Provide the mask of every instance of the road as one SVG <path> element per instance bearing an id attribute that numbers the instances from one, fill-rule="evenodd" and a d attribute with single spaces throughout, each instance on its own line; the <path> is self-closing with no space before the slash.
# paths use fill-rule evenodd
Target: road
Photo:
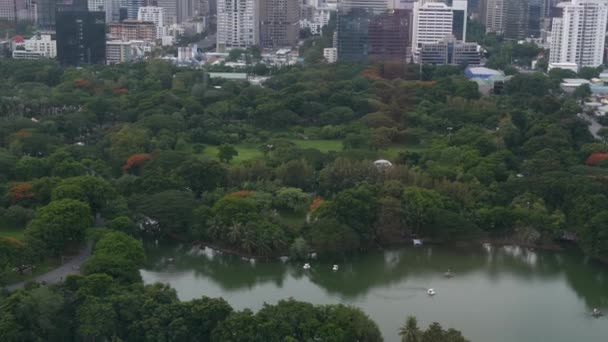
<path id="1" fill-rule="evenodd" d="M 83 248 L 79 253 L 67 262 L 56 268 L 44 274 L 39 275 L 30 280 L 6 286 L 9 291 L 13 291 L 24 287 L 27 282 L 36 282 L 40 283 L 44 282 L 47 284 L 55 284 L 61 282 L 70 274 L 78 274 L 81 267 L 91 254 L 92 248 L 92 244 L 88 244 L 87 247 Z"/>
<path id="2" fill-rule="evenodd" d="M 598 134 L 599 130 L 603 127 L 600 123 L 598 123 L 596 119 L 584 113 L 579 113 L 578 116 L 587 122 L 590 133 L 597 139 L 601 139 L 601 138 Z"/>

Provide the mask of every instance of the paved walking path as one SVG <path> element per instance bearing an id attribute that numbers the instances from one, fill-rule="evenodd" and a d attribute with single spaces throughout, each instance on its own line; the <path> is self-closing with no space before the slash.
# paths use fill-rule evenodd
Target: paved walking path
<path id="1" fill-rule="evenodd" d="M 55 284 L 64 280 L 67 275 L 79 273 L 81 267 L 91 254 L 92 250 L 92 244 L 89 243 L 86 247 L 81 250 L 76 256 L 72 257 L 69 261 L 46 273 L 39 275 L 32 279 L 7 286 L 7 290 L 11 291 L 23 288 L 27 282 L 36 282 L 40 283 L 44 282 L 47 284 Z"/>
<path id="2" fill-rule="evenodd" d="M 586 121 L 587 121 L 589 130 L 592 135 L 597 139 L 601 139 L 601 137 L 598 133 L 601 128 L 603 128 L 603 126 L 594 118 L 584 113 L 582 113 L 578 114 L 578 116 Z"/>

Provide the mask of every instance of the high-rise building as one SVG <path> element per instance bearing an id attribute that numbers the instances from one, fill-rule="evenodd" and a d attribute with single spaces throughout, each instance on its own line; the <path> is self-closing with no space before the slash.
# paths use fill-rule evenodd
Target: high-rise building
<path id="1" fill-rule="evenodd" d="M 147 6 L 145 7 L 140 7 L 138 11 L 137 20 L 145 22 L 152 22 L 156 27 L 156 37 L 160 39 L 163 35 L 163 27 L 167 24 L 165 20 L 165 8 L 154 6 Z"/>
<path id="2" fill-rule="evenodd" d="M 347 13 L 353 9 L 362 9 L 377 14 L 385 12 L 389 10 L 393 5 L 393 0 L 343 0 L 339 2 L 339 9 L 341 13 Z"/>
<path id="3" fill-rule="evenodd" d="M 31 51 L 41 53 L 45 57 L 50 58 L 54 58 L 57 56 L 57 52 L 56 41 L 52 39 L 51 35 L 37 35 L 33 37 L 24 41 L 26 51 Z"/>
<path id="4" fill-rule="evenodd" d="M 337 49 L 338 59 L 342 61 L 360 61 L 368 59 L 369 49 L 369 25 L 374 12 L 361 8 L 354 8 L 345 13 L 339 13 L 337 17 L 337 37 L 335 46 Z"/>
<path id="5" fill-rule="evenodd" d="M 218 52 L 223 52 L 232 48 L 246 48 L 259 44 L 259 8 L 257 0 L 217 0 L 217 48 Z"/>
<path id="6" fill-rule="evenodd" d="M 127 19 L 119 23 L 109 23 L 109 36 L 113 39 L 127 41 L 135 40 L 150 41 L 154 41 L 157 37 L 157 27 L 155 23 L 147 21 L 131 20 Z"/>
<path id="7" fill-rule="evenodd" d="M 416 60 L 423 44 L 432 44 L 453 36 L 462 41 L 466 40 L 467 12 L 467 0 L 420 0 L 414 4 L 413 17 L 412 44 L 412 52 Z"/>
<path id="8" fill-rule="evenodd" d="M 178 23 L 178 0 L 156 0 L 157 5 L 155 5 L 164 9 L 165 20 L 165 25 L 169 25 Z"/>
<path id="9" fill-rule="evenodd" d="M 300 10 L 298 0 L 260 0 L 260 41 L 262 46 L 266 48 L 272 48 L 293 46 L 297 45 L 299 32 L 299 12 Z"/>
<path id="10" fill-rule="evenodd" d="M 608 0 L 572 0 L 568 2 L 563 2 L 556 5 L 561 11 L 561 16 L 553 18 L 549 64 L 549 68 L 571 68 L 596 67 L 602 64 L 605 41 L 608 12 Z"/>
<path id="11" fill-rule="evenodd" d="M 483 0 L 480 4 L 480 12 L 479 16 L 480 20 L 486 27 L 486 32 L 492 32 L 503 35 L 505 39 L 520 40 L 530 37 L 537 38 L 541 36 L 541 29 L 543 18 L 548 17 L 550 9 L 554 0 Z"/>
<path id="12" fill-rule="evenodd" d="M 36 22 L 38 29 L 45 30 L 55 30 L 56 15 L 56 11 L 58 2 L 57 0 L 35 0 L 36 4 L 37 18 Z"/>
<path id="13" fill-rule="evenodd" d="M 139 8 L 144 6 L 144 0 L 126 0 L 127 16 L 128 19 L 136 19 L 138 15 Z"/>
<path id="14" fill-rule="evenodd" d="M 526 38 L 528 34 L 529 12 L 528 0 L 509 0 L 505 2 L 504 26 L 503 35 L 505 39 L 516 40 L 521 40 Z"/>
<path id="15" fill-rule="evenodd" d="M 441 2 L 427 2 L 421 1 L 415 3 L 414 7 L 413 20 L 412 47 L 412 52 L 415 53 L 421 48 L 422 44 L 435 43 L 447 37 L 452 35 L 453 29 L 453 13 L 452 8 Z"/>
<path id="16" fill-rule="evenodd" d="M 479 45 L 476 43 L 469 43 L 460 41 L 451 36 L 435 43 L 427 43 L 422 45 L 420 52 L 420 63 L 424 64 L 443 65 L 480 65 L 481 60 L 480 49 Z"/>
<path id="17" fill-rule="evenodd" d="M 121 20 L 121 16 L 120 12 L 123 7 L 121 5 L 123 0 L 88 0 L 88 11 L 100 11 L 105 12 L 105 17 L 106 23 L 118 22 Z"/>
<path id="18" fill-rule="evenodd" d="M 369 59 L 382 60 L 405 60 L 410 42 L 410 30 L 412 22 L 411 10 L 393 10 L 389 12 L 379 13 L 361 8 L 355 8 L 346 13 L 339 13 L 337 20 L 337 33 L 334 46 L 337 50 L 339 60 L 346 61 L 361 61 Z"/>
<path id="19" fill-rule="evenodd" d="M 537 38 L 541 36 L 542 20 L 545 15 L 545 0 L 529 0 L 528 7 L 528 19 L 527 30 L 528 28 L 527 36 L 530 37 Z"/>
<path id="20" fill-rule="evenodd" d="M 394 10 L 390 13 L 385 13 L 373 16 L 370 21 L 368 37 L 369 41 L 368 45 L 370 58 L 382 60 L 389 60 L 391 59 L 404 60 L 407 55 L 408 47 L 410 47 L 410 36 L 412 20 L 412 10 Z"/>
<path id="21" fill-rule="evenodd" d="M 132 62 L 144 58 L 145 54 L 151 52 L 152 48 L 152 43 L 139 40 L 124 41 L 120 40 L 113 40 L 106 43 L 106 59 L 108 65 L 120 63 Z"/>
<path id="22" fill-rule="evenodd" d="M 504 30 L 505 10 L 505 2 L 509 0 L 483 0 L 482 9 L 480 15 L 488 33 L 493 32 L 493 33 L 502 34 Z"/>
<path id="23" fill-rule="evenodd" d="M 58 9 L 57 14 L 56 36 L 57 44 L 57 57 L 59 62 L 63 65 L 100 64 L 105 64 L 106 33 L 105 35 L 105 12 L 91 12 L 85 7 L 67 8 Z"/>
<path id="24" fill-rule="evenodd" d="M 467 24 L 468 12 L 468 5 L 467 0 L 452 0 L 447 2 L 450 7 L 451 5 L 453 15 L 452 26 L 452 35 L 458 40 L 465 41 L 466 39 Z"/>
<path id="25" fill-rule="evenodd" d="M 0 19 L 8 21 L 15 21 L 16 19 L 15 0 L 0 0 Z"/>

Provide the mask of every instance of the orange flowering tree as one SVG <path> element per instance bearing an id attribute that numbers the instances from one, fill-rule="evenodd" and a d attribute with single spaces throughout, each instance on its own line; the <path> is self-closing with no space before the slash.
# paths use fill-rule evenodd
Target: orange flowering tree
<path id="1" fill-rule="evenodd" d="M 593 153 L 587 158 L 586 163 L 587 165 L 592 166 L 596 165 L 605 160 L 608 159 L 608 153 Z"/>
<path id="2" fill-rule="evenodd" d="M 16 182 L 12 183 L 9 189 L 9 197 L 12 204 L 20 203 L 26 201 L 33 199 L 34 195 L 32 188 L 32 182 Z"/>
<path id="3" fill-rule="evenodd" d="M 151 160 L 152 156 L 149 154 L 143 153 L 139 153 L 141 154 L 134 154 L 129 157 L 124 164 L 122 168 L 124 172 L 128 173 L 140 168 L 143 165 L 150 160 Z"/>

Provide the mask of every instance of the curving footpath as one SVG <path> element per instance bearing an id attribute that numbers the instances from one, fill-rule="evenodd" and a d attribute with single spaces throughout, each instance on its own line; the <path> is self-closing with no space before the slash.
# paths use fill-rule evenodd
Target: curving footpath
<path id="1" fill-rule="evenodd" d="M 12 291 L 23 288 L 27 283 L 32 282 L 51 284 L 55 284 L 63 281 L 68 275 L 75 274 L 79 274 L 81 267 L 91 254 L 92 250 L 92 244 L 89 243 L 86 247 L 81 250 L 78 254 L 62 265 L 46 273 L 37 276 L 32 279 L 18 283 L 10 285 L 6 287 L 9 291 Z"/>

